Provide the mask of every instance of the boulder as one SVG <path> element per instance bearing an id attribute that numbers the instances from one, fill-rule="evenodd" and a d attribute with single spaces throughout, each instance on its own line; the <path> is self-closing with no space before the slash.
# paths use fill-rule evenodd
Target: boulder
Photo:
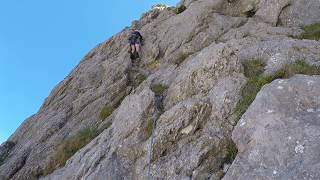
<path id="1" fill-rule="evenodd" d="M 235 128 L 232 134 L 233 139 L 237 145 L 239 153 L 223 179 L 226 180 L 245 179 L 291 179 L 295 180 L 306 179 L 319 179 L 320 162 L 320 98 L 320 94 L 319 90 L 320 86 L 320 76 L 297 75 L 289 79 L 281 79 L 273 81 L 271 84 L 265 86 L 258 94 L 255 100 L 243 116 Z"/>

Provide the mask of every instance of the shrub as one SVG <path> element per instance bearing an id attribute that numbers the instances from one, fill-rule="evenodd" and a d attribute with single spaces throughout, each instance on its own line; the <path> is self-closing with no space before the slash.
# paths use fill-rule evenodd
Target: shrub
<path id="1" fill-rule="evenodd" d="M 61 143 L 57 148 L 55 154 L 53 158 L 46 168 L 44 169 L 43 174 L 45 176 L 51 173 L 56 169 L 65 166 L 66 161 L 71 157 L 80 149 L 90 142 L 94 138 L 99 135 L 100 131 L 95 128 L 87 128 L 80 131 L 76 134 L 68 138 Z"/>
<path id="2" fill-rule="evenodd" d="M 179 14 L 186 10 L 187 9 L 185 5 L 180 5 L 179 7 L 175 8 L 175 12 L 174 10 L 175 14 Z"/>
<path id="3" fill-rule="evenodd" d="M 264 75 L 262 70 L 264 67 L 264 63 L 260 60 L 254 60 L 252 61 L 243 63 L 244 69 L 244 73 L 248 80 L 246 84 L 243 87 L 241 91 L 241 98 L 237 104 L 235 110 L 234 114 L 235 114 L 237 120 L 239 120 L 254 100 L 257 94 L 265 84 L 267 84 L 278 78 L 288 78 L 296 74 L 319 75 L 320 73 L 320 66 L 313 66 L 308 64 L 303 61 L 299 60 L 293 64 L 288 64 L 283 66 L 282 68 L 271 75 Z"/>
<path id="4" fill-rule="evenodd" d="M 107 106 L 104 106 L 101 110 L 99 114 L 99 119 L 102 120 L 103 120 L 110 116 L 114 110 L 115 109 L 111 106 L 105 105 Z"/>
<path id="5" fill-rule="evenodd" d="M 151 90 L 154 92 L 156 96 L 161 96 L 168 87 L 164 85 L 160 84 L 155 84 L 151 86 Z"/>
<path id="6" fill-rule="evenodd" d="M 304 28 L 304 33 L 303 33 L 297 38 L 304 39 L 319 40 L 320 38 L 320 23 L 316 23 L 316 24 L 309 25 L 305 27 Z"/>
<path id="7" fill-rule="evenodd" d="M 179 65 L 185 61 L 191 54 L 192 53 L 184 53 L 182 54 L 176 59 L 174 63 L 177 65 Z"/>

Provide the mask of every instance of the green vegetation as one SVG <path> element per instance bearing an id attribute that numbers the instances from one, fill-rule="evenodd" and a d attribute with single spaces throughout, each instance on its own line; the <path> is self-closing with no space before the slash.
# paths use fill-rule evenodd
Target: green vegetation
<path id="1" fill-rule="evenodd" d="M 226 156 L 224 160 L 224 163 L 229 164 L 231 164 L 235 158 L 238 152 L 238 150 L 235 143 L 233 142 L 231 138 L 228 138 L 224 140 L 224 143 L 226 151 Z"/>
<path id="2" fill-rule="evenodd" d="M 146 76 L 142 74 L 138 74 L 136 78 L 138 84 L 140 84 L 145 80 L 148 78 Z"/>
<path id="3" fill-rule="evenodd" d="M 76 134 L 68 138 L 64 141 L 58 146 L 54 157 L 52 160 L 44 170 L 42 175 L 47 175 L 52 173 L 55 169 L 65 166 L 66 161 L 72 156 L 80 149 L 90 142 L 93 139 L 100 134 L 99 130 L 95 128 L 87 128 L 80 131 Z"/>
<path id="4" fill-rule="evenodd" d="M 179 65 L 187 59 L 191 54 L 192 53 L 184 53 L 182 54 L 176 59 L 174 63 L 177 65 Z"/>
<path id="5" fill-rule="evenodd" d="M 258 59 L 254 59 L 247 61 L 243 63 L 244 71 L 244 75 L 249 78 L 250 78 L 258 76 L 264 72 L 265 63 L 262 60 Z"/>
<path id="6" fill-rule="evenodd" d="M 309 25 L 305 27 L 304 28 L 304 33 L 303 33 L 297 38 L 302 39 L 307 39 L 316 40 L 320 40 L 320 23 L 316 23 L 316 24 Z"/>
<path id="7" fill-rule="evenodd" d="M 99 114 L 99 119 L 103 121 L 104 120 L 111 115 L 114 110 L 115 109 L 111 106 L 105 105 L 107 106 L 104 106 L 101 110 Z"/>
<path id="8" fill-rule="evenodd" d="M 156 60 L 147 65 L 148 68 L 154 70 L 154 69 L 158 69 L 159 68 L 161 64 L 159 60 Z"/>
<path id="9" fill-rule="evenodd" d="M 153 128 L 154 126 L 153 120 L 150 116 L 150 118 L 148 118 L 145 124 L 143 134 L 144 132 L 144 138 L 147 139 L 152 135 Z"/>
<path id="10" fill-rule="evenodd" d="M 303 61 L 297 61 L 296 63 L 283 66 L 284 67 L 271 75 L 262 75 L 265 64 L 260 60 L 251 60 L 243 63 L 244 69 L 244 73 L 248 80 L 246 84 L 241 91 L 241 98 L 238 103 L 235 110 L 235 115 L 238 121 L 245 112 L 249 106 L 254 100 L 257 94 L 265 84 L 267 84 L 278 78 L 288 78 L 296 74 L 319 75 L 320 73 L 320 66 L 312 66 L 308 64 Z"/>
<path id="11" fill-rule="evenodd" d="M 270 75 L 263 75 L 265 64 L 263 61 L 258 59 L 253 59 L 255 60 L 250 60 L 243 63 L 244 69 L 244 74 L 248 79 L 247 83 L 244 86 L 241 91 L 241 98 L 237 104 L 235 111 L 236 117 L 238 121 L 245 112 L 249 106 L 254 100 L 257 94 L 265 84 L 269 83 L 276 79 L 281 78 L 288 78 L 296 74 L 319 75 L 320 73 L 320 66 L 313 66 L 308 64 L 303 61 L 298 61 L 293 64 L 284 65 L 281 69 Z M 236 156 L 238 152 L 237 148 L 233 140 L 229 138 L 223 141 L 226 151 L 226 155 L 225 160 L 224 158 L 225 163 L 232 163 Z"/>
<path id="12" fill-rule="evenodd" d="M 151 90 L 154 92 L 156 96 L 161 96 L 168 87 L 164 85 L 160 84 L 155 84 L 151 86 Z"/>
<path id="13" fill-rule="evenodd" d="M 264 76 L 263 78 L 262 74 L 264 70 L 265 64 L 262 60 L 258 59 L 253 59 L 255 60 L 250 60 L 243 63 L 244 71 L 244 75 L 248 78 L 249 78 L 245 86 L 242 88 L 241 93 L 241 98 L 237 104 L 235 111 L 235 113 L 237 120 L 241 117 L 255 98 L 257 93 L 259 92 L 264 83 L 265 82 L 261 83 L 261 81 L 264 81 Z"/>
<path id="14" fill-rule="evenodd" d="M 182 5 L 180 6 L 175 8 L 174 12 L 176 13 L 174 14 L 179 14 L 186 10 L 187 9 L 186 6 Z"/>
<path id="15" fill-rule="evenodd" d="M 101 126 L 101 128 L 99 128 L 99 132 L 104 132 L 103 131 L 103 130 L 108 129 L 112 124 L 112 122 L 110 121 L 106 123 Z M 99 134 L 100 134 L 101 133 L 99 133 Z"/>

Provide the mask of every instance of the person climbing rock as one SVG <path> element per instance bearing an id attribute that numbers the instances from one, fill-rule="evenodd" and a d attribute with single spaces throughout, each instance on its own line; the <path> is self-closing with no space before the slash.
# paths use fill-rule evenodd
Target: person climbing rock
<path id="1" fill-rule="evenodd" d="M 132 30 L 130 37 L 128 39 L 130 46 L 131 50 L 130 51 L 130 56 L 131 60 L 134 60 L 140 57 L 140 51 L 143 39 L 143 38 L 139 31 L 135 30 L 133 32 Z"/>

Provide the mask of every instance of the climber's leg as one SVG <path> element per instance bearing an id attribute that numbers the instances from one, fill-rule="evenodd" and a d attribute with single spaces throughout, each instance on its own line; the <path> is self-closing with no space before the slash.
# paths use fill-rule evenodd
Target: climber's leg
<path id="1" fill-rule="evenodd" d="M 135 54 L 136 50 L 135 45 L 133 44 L 131 44 L 131 53 L 134 54 Z"/>
<path id="2" fill-rule="evenodd" d="M 140 44 L 135 44 L 135 48 L 137 53 L 140 53 Z"/>
<path id="3" fill-rule="evenodd" d="M 140 44 L 135 44 L 136 50 L 136 52 L 139 56 L 140 50 Z"/>
<path id="4" fill-rule="evenodd" d="M 135 44 L 135 51 L 136 49 L 134 56 L 135 54 L 136 59 L 137 58 L 141 57 L 139 56 L 140 48 L 139 44 Z"/>

